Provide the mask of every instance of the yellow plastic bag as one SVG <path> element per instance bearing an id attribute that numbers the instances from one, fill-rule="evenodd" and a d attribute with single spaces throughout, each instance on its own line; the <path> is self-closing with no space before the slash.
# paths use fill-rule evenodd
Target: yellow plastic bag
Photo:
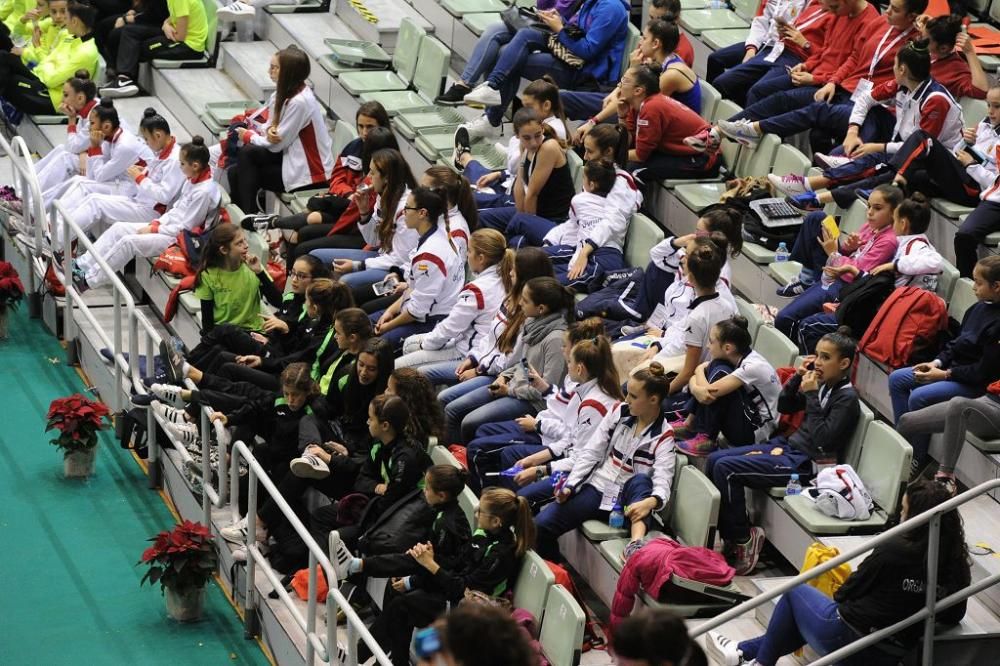
<path id="1" fill-rule="evenodd" d="M 850 565 L 845 562 L 807 582 L 828 596 L 832 598 L 837 589 L 845 582 L 852 572 Z M 838 549 L 815 541 L 807 549 L 801 569 L 804 572 L 826 562 L 840 554 Z"/>

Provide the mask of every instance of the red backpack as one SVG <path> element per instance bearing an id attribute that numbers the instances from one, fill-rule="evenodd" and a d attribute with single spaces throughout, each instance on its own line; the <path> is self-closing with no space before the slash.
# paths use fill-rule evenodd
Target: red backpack
<path id="1" fill-rule="evenodd" d="M 859 344 L 859 350 L 871 359 L 893 368 L 906 367 L 913 352 L 934 343 L 941 332 L 948 328 L 948 315 L 946 303 L 933 292 L 912 286 L 895 289 L 878 311 Z"/>

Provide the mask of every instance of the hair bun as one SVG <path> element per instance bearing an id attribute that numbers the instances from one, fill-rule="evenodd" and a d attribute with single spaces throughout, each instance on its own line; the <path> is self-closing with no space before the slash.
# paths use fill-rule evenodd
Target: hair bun
<path id="1" fill-rule="evenodd" d="M 143 118 L 150 118 L 159 115 L 155 109 L 151 107 L 147 107 L 143 112 Z"/>
<path id="2" fill-rule="evenodd" d="M 84 69 L 80 69 L 75 71 L 73 77 L 82 80 L 90 80 L 90 74 L 88 70 Z"/>
<path id="3" fill-rule="evenodd" d="M 660 377 L 665 376 L 666 372 L 664 366 L 660 362 L 654 361 L 649 364 L 648 369 L 649 373 L 654 377 Z"/>
<path id="4" fill-rule="evenodd" d="M 746 317 L 736 314 L 731 317 L 730 319 L 732 322 L 734 324 L 745 330 L 749 330 L 749 323 Z"/>
<path id="5" fill-rule="evenodd" d="M 205 141 L 200 135 L 196 135 L 190 138 L 190 144 L 197 146 L 205 146 Z"/>
<path id="6" fill-rule="evenodd" d="M 918 191 L 914 191 L 916 192 L 911 193 L 908 198 L 913 202 L 924 206 L 929 205 L 929 201 L 926 195 Z"/>
<path id="7" fill-rule="evenodd" d="M 841 335 L 849 337 L 853 337 L 853 332 L 850 326 L 842 325 L 837 328 L 836 332 Z"/>
<path id="8" fill-rule="evenodd" d="M 102 98 L 99 105 L 104 108 L 111 109 L 115 109 L 113 99 L 104 97 L 106 98 Z"/>

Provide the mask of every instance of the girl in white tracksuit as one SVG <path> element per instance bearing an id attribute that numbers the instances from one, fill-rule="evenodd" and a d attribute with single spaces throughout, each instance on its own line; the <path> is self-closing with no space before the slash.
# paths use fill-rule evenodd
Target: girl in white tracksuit
<path id="1" fill-rule="evenodd" d="M 66 142 L 62 145 L 56 146 L 35 164 L 40 191 L 44 192 L 73 176 L 80 173 L 81 156 L 90 146 L 89 137 L 90 113 L 99 102 L 97 98 L 97 86 L 90 78 L 87 70 L 80 70 L 75 77 L 67 81 L 63 86 L 63 101 L 61 109 L 68 117 Z"/>
<path id="2" fill-rule="evenodd" d="M 132 194 L 135 190 L 135 184 L 128 174 L 128 168 L 136 164 L 144 165 L 153 158 L 152 152 L 137 136 L 121 127 L 120 118 L 111 100 L 105 98 L 90 112 L 89 144 L 84 174 L 74 176 L 63 182 L 59 183 L 43 193 L 43 198 L 47 206 L 57 200 L 68 210 L 72 210 L 91 193 L 118 194 Z"/>
<path id="3" fill-rule="evenodd" d="M 478 207 L 469 182 L 465 177 L 456 173 L 452 168 L 441 165 L 433 165 L 425 171 L 420 180 L 420 185 L 438 190 L 446 197 L 449 206 L 448 217 L 451 237 L 463 262 L 467 261 L 471 234 L 478 228 Z"/>
<path id="4" fill-rule="evenodd" d="M 445 198 L 430 188 L 417 187 L 410 194 L 404 207 L 404 220 L 407 227 L 419 234 L 417 243 L 411 253 L 404 276 L 408 287 L 401 297 L 381 313 L 373 314 L 376 333 L 399 350 L 405 338 L 411 335 L 431 331 L 437 324 L 445 319 L 457 302 L 464 278 L 464 267 L 450 234 Z"/>
<path id="5" fill-rule="evenodd" d="M 157 256 L 174 242 L 181 231 L 210 226 L 217 216 L 221 201 L 220 189 L 211 176 L 208 150 L 200 136 L 195 136 L 180 151 L 180 168 L 187 179 L 176 202 L 164 215 L 150 224 L 123 222 L 116 223 L 97 240 L 93 251 L 81 256 L 74 264 L 74 284 L 80 292 L 107 282 L 109 278 L 94 258 L 94 254 L 101 256 L 114 271 L 120 271 L 129 261 L 138 256 L 149 257 Z"/>
<path id="6" fill-rule="evenodd" d="M 494 320 L 507 294 L 500 276 L 505 272 L 509 272 L 514 260 L 514 252 L 506 247 L 506 241 L 502 234 L 493 229 L 480 229 L 472 234 L 468 266 L 477 277 L 461 289 L 456 304 L 446 318 L 429 333 L 413 335 L 406 340 L 403 347 L 404 355 L 396 361 L 396 367 L 410 367 L 445 361 L 453 361 L 463 359 L 481 339 L 487 338 Z"/>
<path id="7" fill-rule="evenodd" d="M 153 109 L 146 109 L 140 125 L 140 133 L 149 148 L 155 153 L 153 159 L 144 166 L 134 165 L 128 168 L 128 175 L 134 178 L 135 192 L 129 196 L 118 194 L 91 194 L 70 212 L 72 219 L 85 231 L 104 223 L 124 222 L 149 223 L 166 212 L 180 193 L 185 177 L 180 168 L 180 146 L 172 135 L 168 122 Z"/>
<path id="8" fill-rule="evenodd" d="M 332 177 L 335 157 L 332 150 L 332 139 L 326 125 L 326 114 L 306 82 L 310 72 L 309 58 L 301 49 L 292 46 L 277 52 L 278 78 L 273 99 L 267 106 L 272 110 L 268 128 L 263 135 L 248 129 L 237 130 L 242 144 L 236 166 L 228 171 L 229 189 L 233 202 L 246 214 L 259 213 L 258 194 L 261 189 L 276 192 L 288 192 L 311 186 L 326 187 Z"/>

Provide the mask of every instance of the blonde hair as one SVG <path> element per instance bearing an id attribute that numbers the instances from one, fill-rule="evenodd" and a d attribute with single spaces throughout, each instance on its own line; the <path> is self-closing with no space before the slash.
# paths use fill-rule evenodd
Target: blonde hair
<path id="1" fill-rule="evenodd" d="M 515 537 L 516 551 L 517 556 L 521 557 L 534 546 L 536 529 L 529 503 L 524 497 L 519 496 L 509 489 L 497 487 L 488 487 L 483 490 L 480 497 L 480 505 L 486 512 L 499 518 L 503 528 L 512 528 Z"/>

